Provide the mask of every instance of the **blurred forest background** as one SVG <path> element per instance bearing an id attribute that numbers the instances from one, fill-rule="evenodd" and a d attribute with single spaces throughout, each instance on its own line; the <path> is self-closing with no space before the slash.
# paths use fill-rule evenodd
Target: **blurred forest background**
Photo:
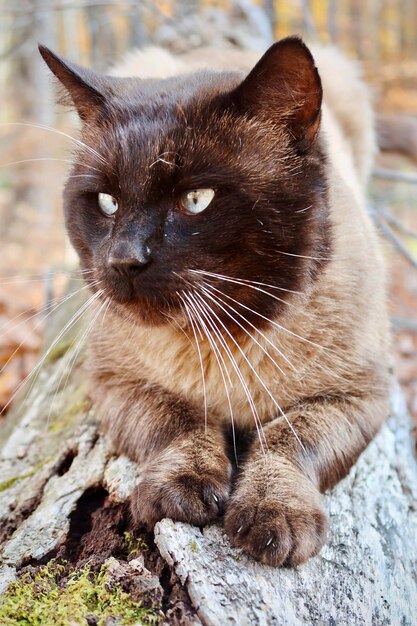
<path id="1" fill-rule="evenodd" d="M 76 117 L 55 105 L 52 81 L 37 51 L 37 43 L 41 42 L 74 61 L 102 71 L 117 63 L 132 48 L 157 44 L 179 53 L 200 46 L 252 49 L 261 53 L 277 38 L 296 33 L 312 41 L 335 44 L 363 63 L 365 76 L 374 88 L 376 110 L 417 116 L 417 0 L 155 0 L 127 0 L 118 2 L 92 0 L 0 0 L 0 411 L 5 415 L 14 391 L 36 362 L 48 324 L 47 315 L 52 305 L 65 288 L 68 273 L 77 262 L 65 238 L 61 208 L 61 191 L 71 156 L 72 140 L 64 134 L 75 135 Z M 391 295 L 397 371 L 417 425 L 417 247 L 417 165 L 402 155 L 380 155 L 370 193 L 370 205 L 387 236 L 386 251 L 391 269 Z"/>

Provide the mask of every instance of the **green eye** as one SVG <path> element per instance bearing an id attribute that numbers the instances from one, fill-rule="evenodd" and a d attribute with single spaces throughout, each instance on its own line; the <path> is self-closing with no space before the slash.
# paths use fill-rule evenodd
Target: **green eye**
<path id="1" fill-rule="evenodd" d="M 109 216 L 114 215 L 118 208 L 118 204 L 116 199 L 112 196 L 108 194 L 104 193 L 98 193 L 98 200 L 99 206 L 104 215 Z"/>
<path id="2" fill-rule="evenodd" d="M 215 194 L 214 190 L 210 188 L 205 189 L 201 189 L 191 190 L 184 193 L 180 198 L 180 207 L 187 212 L 191 214 L 196 214 L 200 213 L 208 207 L 212 200 Z"/>

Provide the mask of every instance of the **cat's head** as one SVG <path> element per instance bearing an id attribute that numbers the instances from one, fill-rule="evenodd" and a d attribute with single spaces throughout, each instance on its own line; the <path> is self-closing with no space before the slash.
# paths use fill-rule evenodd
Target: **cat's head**
<path id="1" fill-rule="evenodd" d="M 273 45 L 248 75 L 207 71 L 161 80 L 122 79 L 101 75 L 62 59 L 43 47 L 39 49 L 48 66 L 61 82 L 82 121 L 81 141 L 64 191 L 65 217 L 70 239 L 95 290 L 98 280 L 117 310 L 128 311 L 141 321 L 153 324 L 166 323 L 166 315 L 185 321 L 187 312 L 202 316 L 205 302 L 206 315 L 215 316 L 229 326 L 245 318 L 260 327 L 264 319 L 277 316 L 293 291 L 309 290 L 329 253 L 329 233 L 323 153 L 318 135 L 322 96 L 320 79 L 309 49 L 297 38 L 288 38 Z"/>

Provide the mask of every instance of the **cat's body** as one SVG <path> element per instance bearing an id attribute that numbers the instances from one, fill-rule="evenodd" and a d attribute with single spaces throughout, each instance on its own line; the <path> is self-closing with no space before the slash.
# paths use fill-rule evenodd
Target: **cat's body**
<path id="1" fill-rule="evenodd" d="M 136 109 L 149 128 L 137 141 L 148 156 L 140 155 L 142 197 L 152 198 L 153 177 L 157 188 L 167 189 L 165 178 L 188 177 L 198 167 L 198 177 L 187 188 L 211 187 L 230 200 L 230 211 L 204 219 L 173 217 L 168 208 L 164 222 L 149 235 L 158 264 L 171 263 L 165 292 L 174 294 L 167 306 L 160 297 L 148 260 L 128 278 L 142 300 L 141 289 L 149 292 L 140 308 L 115 283 L 116 300 L 90 338 L 92 392 L 100 416 L 117 449 L 145 466 L 131 508 L 138 520 L 151 524 L 165 515 L 203 525 L 226 509 L 225 524 L 233 542 L 267 564 L 299 563 L 318 551 L 324 540 L 326 523 L 318 494 L 344 476 L 379 428 L 388 411 L 388 329 L 383 262 L 374 227 L 366 211 L 364 192 L 374 150 L 371 110 L 366 89 L 356 74 L 356 69 L 335 51 L 320 49 L 315 54 L 325 87 L 321 124 L 319 82 L 305 48 L 296 40 L 287 40 L 269 56 L 280 54 L 274 73 L 284 72 L 282 90 L 275 95 L 266 89 L 267 99 L 277 98 L 276 111 L 264 106 L 257 93 L 263 81 L 272 81 L 266 66 L 242 87 L 239 74 L 193 75 L 148 87 L 150 107 L 127 94 L 128 122 Z M 177 60 L 156 49 L 131 58 L 126 71 L 144 76 L 181 74 L 205 63 L 204 56 Z M 76 93 L 55 58 L 49 64 L 68 89 L 85 123 L 83 140 L 109 158 L 97 130 L 106 118 L 88 120 L 97 98 L 86 107 L 87 92 Z M 70 182 L 66 194 L 68 228 L 85 268 L 98 264 L 93 249 L 68 218 L 79 190 Z M 226 456 L 232 429 L 248 435 L 248 451 L 231 494 L 231 465 Z M 120 227 L 115 219 L 111 248 L 140 235 L 133 220 Z M 127 132 L 119 132 L 120 145 L 133 156 L 124 168 L 132 180 L 135 161 Z M 299 80 L 304 94 L 294 109 L 286 84 Z M 227 173 L 234 172 L 241 184 L 228 197 Z M 242 228 L 234 218 L 242 188 Z M 204 248 L 205 228 L 211 228 L 215 238 Z M 231 114 L 222 98 L 233 90 Z M 163 252 L 166 238 L 175 242 L 171 252 Z M 174 164 L 170 154 L 181 154 L 182 160 Z M 240 115 L 240 107 L 248 108 L 252 116 Z M 182 245 L 184 259 L 175 257 Z M 250 57 L 234 61 L 246 65 Z M 177 139 L 175 125 L 183 125 Z M 137 222 L 148 226 L 137 213 Z M 121 99 L 116 89 L 111 98 Z M 153 198 L 152 207 L 163 201 Z"/>

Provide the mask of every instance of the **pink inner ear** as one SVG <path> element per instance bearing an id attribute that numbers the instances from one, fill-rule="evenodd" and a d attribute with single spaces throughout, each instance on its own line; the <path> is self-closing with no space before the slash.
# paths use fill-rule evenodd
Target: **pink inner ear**
<path id="1" fill-rule="evenodd" d="M 316 137 L 320 122 L 320 112 L 322 100 L 322 92 L 321 81 L 311 53 L 305 44 L 299 38 L 291 37 L 280 41 L 273 45 L 264 55 L 237 90 L 236 95 L 241 106 L 253 112 L 262 117 L 274 120 L 288 126 L 291 133 L 296 140 L 306 140 L 310 142 Z"/>

